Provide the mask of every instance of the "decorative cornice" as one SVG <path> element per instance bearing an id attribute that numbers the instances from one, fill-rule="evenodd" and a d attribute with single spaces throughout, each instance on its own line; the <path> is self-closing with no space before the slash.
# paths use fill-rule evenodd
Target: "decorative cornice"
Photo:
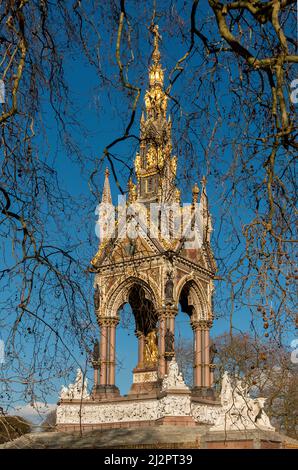
<path id="1" fill-rule="evenodd" d="M 149 260 L 147 261 L 163 258 L 168 250 L 164 250 L 164 251 L 153 255 L 136 257 L 133 259 L 128 259 L 118 262 L 104 264 L 99 267 L 97 272 L 101 272 L 102 273 L 106 271 L 111 271 L 112 267 L 116 272 L 119 268 L 143 265 L 144 261 Z M 180 264 L 188 267 L 192 270 L 204 275 L 206 280 L 214 279 L 215 273 L 189 260 L 178 254 L 174 253 L 173 257 L 173 261 Z"/>

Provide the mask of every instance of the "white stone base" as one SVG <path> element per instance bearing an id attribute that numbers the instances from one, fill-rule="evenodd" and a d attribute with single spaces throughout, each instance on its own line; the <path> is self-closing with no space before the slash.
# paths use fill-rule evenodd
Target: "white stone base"
<path id="1" fill-rule="evenodd" d="M 90 425 L 109 424 L 126 422 L 147 421 L 155 421 L 167 417 L 191 417 L 198 423 L 214 424 L 219 415 L 222 407 L 218 405 L 204 405 L 197 403 L 192 403 L 190 394 L 172 394 L 170 393 L 160 398 L 142 399 L 137 400 L 123 399 L 115 400 L 111 403 L 104 402 L 80 401 L 70 403 L 60 402 L 57 408 L 57 425 Z"/>
<path id="2" fill-rule="evenodd" d="M 115 400 L 111 403 L 88 400 L 68 402 L 60 402 L 57 408 L 57 423 L 58 427 L 109 425 L 121 423 L 152 422 L 170 417 L 188 417 L 193 419 L 195 423 L 211 425 L 210 431 L 250 430 L 254 430 L 258 429 L 270 431 L 275 429 L 269 425 L 263 426 L 247 420 L 243 421 L 239 420 L 233 426 L 227 417 L 226 412 L 220 404 L 204 404 L 191 401 L 190 394 L 173 394 L 169 393 L 161 398 L 157 398 L 133 400 L 120 398 L 119 401 Z"/>
<path id="3" fill-rule="evenodd" d="M 239 378 L 234 389 L 232 388 L 228 374 L 224 373 L 221 395 L 221 404 L 213 403 L 202 403 L 191 399 L 191 392 L 184 382 L 174 358 L 170 363 L 168 375 L 164 377 L 159 396 L 150 398 L 142 397 L 113 399 L 109 401 L 97 401 L 87 394 L 87 389 L 84 383 L 82 374 L 79 369 L 75 384 L 71 384 L 68 388 L 63 388 L 60 396 L 61 400 L 57 408 L 57 425 L 61 427 L 103 425 L 137 422 L 141 423 L 169 421 L 173 418 L 186 422 L 208 424 L 212 425 L 210 431 L 224 431 L 260 429 L 274 431 L 264 410 L 264 398 L 251 399 L 246 389 L 242 386 Z M 134 373 L 134 384 L 157 381 L 157 371 Z M 77 399 L 81 396 L 82 400 Z"/>

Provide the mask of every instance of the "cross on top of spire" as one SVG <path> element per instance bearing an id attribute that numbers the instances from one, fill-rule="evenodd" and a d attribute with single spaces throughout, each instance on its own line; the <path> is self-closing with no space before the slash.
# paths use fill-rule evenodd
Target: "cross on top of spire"
<path id="1" fill-rule="evenodd" d="M 161 55 L 159 49 L 159 40 L 161 40 L 161 36 L 159 33 L 157 25 L 151 25 L 149 29 L 154 36 L 154 47 L 152 55 L 152 62 L 149 68 L 149 89 L 145 95 L 145 102 L 147 117 L 152 117 L 163 116 L 164 120 L 166 118 L 167 98 L 163 88 L 164 80 L 164 72 L 161 65 L 160 61 Z"/>
<path id="2" fill-rule="evenodd" d="M 154 36 L 154 48 L 152 56 L 153 61 L 155 64 L 159 63 L 160 59 L 159 43 L 159 39 L 160 41 L 162 39 L 160 34 L 159 33 L 159 29 L 158 25 L 152 25 L 150 29 Z"/>

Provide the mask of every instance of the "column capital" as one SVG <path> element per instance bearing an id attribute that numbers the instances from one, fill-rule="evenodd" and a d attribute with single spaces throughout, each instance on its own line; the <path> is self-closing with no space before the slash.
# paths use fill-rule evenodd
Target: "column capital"
<path id="1" fill-rule="evenodd" d="M 158 317 L 161 318 L 175 318 L 178 313 L 178 308 L 176 307 L 165 306 L 157 311 Z"/>
<path id="2" fill-rule="evenodd" d="M 118 317 L 112 317 L 100 316 L 102 317 L 98 317 L 98 323 L 100 327 L 106 327 L 113 326 L 117 326 L 119 322 L 120 321 Z"/>
<path id="3" fill-rule="evenodd" d="M 208 320 L 191 320 L 191 326 L 194 331 L 198 330 L 198 329 L 202 330 L 209 329 L 212 327 L 212 321 Z"/>
<path id="4" fill-rule="evenodd" d="M 92 360 L 91 362 L 92 366 L 94 369 L 98 369 L 100 367 L 101 363 L 101 361 L 99 360 Z"/>

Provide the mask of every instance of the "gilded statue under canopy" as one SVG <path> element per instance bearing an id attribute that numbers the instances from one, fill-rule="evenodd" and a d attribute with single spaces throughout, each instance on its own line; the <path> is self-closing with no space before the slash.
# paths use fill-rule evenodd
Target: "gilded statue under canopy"
<path id="1" fill-rule="evenodd" d="M 157 363 L 158 359 L 158 343 L 157 332 L 156 330 L 152 330 L 145 338 L 144 351 L 144 365 L 147 366 L 153 366 Z"/>

